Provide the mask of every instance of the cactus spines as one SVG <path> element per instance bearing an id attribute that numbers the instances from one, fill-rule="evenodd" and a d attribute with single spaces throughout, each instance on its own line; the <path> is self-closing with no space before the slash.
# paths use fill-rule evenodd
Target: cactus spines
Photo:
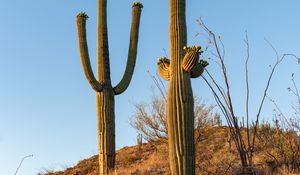
<path id="1" fill-rule="evenodd" d="M 170 77 L 169 67 L 170 63 L 170 62 L 166 57 L 162 57 L 160 58 L 159 58 L 157 62 L 158 68 L 158 74 L 164 79 L 168 81 L 169 81 Z"/>
<path id="2" fill-rule="evenodd" d="M 98 79 L 95 78 L 90 63 L 86 34 L 86 21 L 88 17 L 86 13 L 82 12 L 78 14 L 76 19 L 80 56 L 84 73 L 89 83 L 96 93 L 96 103 L 98 123 L 98 132 L 99 154 L 99 175 L 109 174 L 115 166 L 115 121 L 114 100 L 114 96 L 120 94 L 126 90 L 130 83 L 135 65 L 136 61 L 138 39 L 139 27 L 142 4 L 140 3 L 132 6 L 132 22 L 131 27 L 129 48 L 126 69 L 122 79 L 115 87 L 112 87 L 110 75 L 109 54 L 108 47 L 107 24 L 107 0 L 98 0 L 98 75 Z"/>

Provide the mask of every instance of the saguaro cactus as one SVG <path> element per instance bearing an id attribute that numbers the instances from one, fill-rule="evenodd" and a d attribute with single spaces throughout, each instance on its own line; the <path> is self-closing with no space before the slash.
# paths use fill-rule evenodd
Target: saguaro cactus
<path id="1" fill-rule="evenodd" d="M 139 27 L 142 4 L 138 2 L 133 3 L 132 8 L 132 19 L 128 57 L 128 58 L 125 72 L 120 82 L 114 87 L 111 85 L 109 58 L 107 27 L 107 0 L 98 0 L 98 81 L 94 75 L 90 63 L 86 35 L 86 21 L 88 17 L 85 13 L 79 13 L 76 19 L 79 43 L 80 54 L 81 60 L 85 75 L 92 88 L 96 91 L 96 104 L 98 120 L 98 131 L 99 153 L 99 168 L 100 174 L 107 174 L 114 168 L 115 164 L 115 123 L 114 100 L 114 96 L 120 94 L 126 90 L 131 80 L 136 61 Z"/>
<path id="2" fill-rule="evenodd" d="M 200 46 L 186 47 L 187 43 L 186 21 L 185 12 L 186 0 L 170 0 L 170 26 L 169 30 L 170 46 L 170 61 L 163 58 L 158 61 L 158 72 L 165 80 L 169 80 L 167 104 L 168 140 L 170 165 L 172 174 L 177 175 L 191 175 L 195 174 L 195 158 L 194 135 L 194 107 L 193 94 L 191 86 L 191 78 L 195 78 L 200 76 L 208 63 L 202 60 L 198 63 L 199 56 L 202 52 Z"/>

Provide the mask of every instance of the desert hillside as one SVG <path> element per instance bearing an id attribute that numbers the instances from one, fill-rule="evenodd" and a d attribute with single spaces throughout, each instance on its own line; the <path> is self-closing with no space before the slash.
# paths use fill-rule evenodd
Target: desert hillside
<path id="1" fill-rule="evenodd" d="M 207 127 L 197 139 L 196 137 L 196 172 L 200 175 L 215 175 L 226 174 L 230 175 L 235 173 L 239 168 L 239 158 L 233 142 L 229 136 L 227 127 Z M 290 141 L 295 141 L 295 143 L 299 143 L 300 139 L 295 133 L 280 131 L 272 135 L 268 130 L 268 139 L 264 138 L 264 135 L 268 126 L 262 126 L 261 129 L 259 142 L 255 154 L 255 163 L 260 171 L 265 174 L 283 175 L 290 174 L 299 174 L 300 166 L 299 151 L 300 147 Z M 114 174 L 122 175 L 135 174 L 151 175 L 162 174 L 170 174 L 168 162 L 167 144 L 158 141 L 129 147 L 125 147 L 117 151 L 116 162 L 116 169 Z M 89 158 L 79 161 L 77 165 L 71 167 L 59 172 L 54 172 L 40 173 L 47 175 L 97 175 L 98 167 L 98 157 L 96 155 Z M 271 144 L 267 140 L 272 138 L 275 139 Z M 274 131 L 277 130 L 274 128 L 268 128 Z M 295 152 L 297 148 L 299 152 Z"/>

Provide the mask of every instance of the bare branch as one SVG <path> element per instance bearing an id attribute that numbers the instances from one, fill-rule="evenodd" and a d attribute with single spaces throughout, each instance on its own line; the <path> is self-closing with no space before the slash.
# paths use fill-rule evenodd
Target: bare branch
<path id="1" fill-rule="evenodd" d="M 134 116 L 130 120 L 130 125 L 143 135 L 143 138 L 148 141 L 160 141 L 167 144 L 167 139 L 168 135 L 167 131 L 166 112 L 166 102 L 161 96 L 157 96 L 153 95 L 151 102 L 147 104 L 139 103 L 134 105 L 135 107 L 135 112 Z M 208 126 L 216 126 L 218 121 L 212 119 L 217 119 L 218 114 L 213 112 L 214 106 L 210 105 L 206 105 L 198 100 L 195 100 L 194 112 L 195 114 L 195 129 L 201 130 Z"/>
<path id="2" fill-rule="evenodd" d="M 20 162 L 14 174 L 14 175 L 18 175 L 17 174 L 22 164 L 26 158 L 33 157 L 33 155 L 28 155 L 24 157 L 23 157 Z"/>
<path id="3" fill-rule="evenodd" d="M 249 85 L 249 77 L 248 64 L 250 56 L 250 50 L 248 37 L 247 30 L 245 33 L 246 37 L 245 41 L 247 52 L 247 54 L 245 64 L 245 72 L 246 88 L 246 117 L 247 133 L 248 149 L 252 148 L 251 147 L 250 139 L 250 135 L 249 118 L 249 92 L 250 94 Z M 252 163 L 252 158 L 250 154 L 250 163 Z"/>
<path id="4" fill-rule="evenodd" d="M 277 51 L 275 52 L 277 56 L 277 60 L 271 70 L 271 72 L 268 78 L 268 80 L 265 88 L 264 91 L 262 99 L 257 113 L 256 115 L 256 119 L 254 128 L 254 132 L 252 146 L 252 150 L 254 150 L 255 143 L 255 139 L 257 131 L 257 127 L 259 120 L 260 115 L 265 99 L 267 95 L 267 92 L 270 86 L 271 81 L 273 77 L 275 71 L 279 64 L 288 56 L 296 57 L 295 55 L 291 54 L 283 54 L 281 58 L 278 58 L 278 53 Z M 272 44 L 270 43 L 269 43 L 272 48 L 276 50 Z"/>
<path id="5" fill-rule="evenodd" d="M 268 96 L 267 97 L 274 105 L 278 111 L 280 115 L 281 116 L 282 116 L 285 122 L 289 127 L 291 130 L 292 126 L 285 115 L 284 114 L 281 110 L 278 105 L 275 101 L 276 100 L 274 100 Z"/>
<path id="6" fill-rule="evenodd" d="M 161 79 L 157 78 L 150 73 L 150 71 L 147 71 L 147 72 L 155 84 L 161 94 L 162 97 L 166 100 L 167 100 L 166 97 L 167 92 L 165 87 L 162 82 Z"/>

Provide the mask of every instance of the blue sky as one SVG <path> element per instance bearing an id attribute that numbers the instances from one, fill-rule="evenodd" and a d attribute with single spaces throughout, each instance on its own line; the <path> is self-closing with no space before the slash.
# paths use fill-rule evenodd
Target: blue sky
<path id="1" fill-rule="evenodd" d="M 83 11 L 87 12 L 90 17 L 87 24 L 89 48 L 92 64 L 96 66 L 96 36 L 97 2 L 80 0 L 67 1 L 55 0 L 11 0 L 2 2 L 0 8 L 1 23 L 0 34 L 0 174 L 7 175 L 14 173 L 21 158 L 32 153 L 34 158 L 28 158 L 20 169 L 19 174 L 26 175 L 36 174 L 45 168 L 58 170 L 67 166 L 71 166 L 81 160 L 97 153 L 97 140 L 95 98 L 95 94 L 85 79 L 81 66 L 78 51 L 75 23 L 75 17 L 78 12 Z M 264 0 L 241 1 L 235 0 L 222 1 L 212 0 L 208 1 L 190 0 L 187 4 L 188 44 L 206 45 L 201 32 L 199 36 L 194 35 L 201 30 L 194 20 L 201 16 L 208 26 L 217 33 L 221 35 L 226 48 L 226 61 L 232 84 L 232 92 L 235 96 L 234 101 L 238 115 L 244 115 L 244 91 L 243 66 L 246 53 L 243 41 L 247 29 L 250 43 L 251 55 L 250 65 L 251 101 L 250 107 L 252 116 L 256 112 L 269 70 L 268 65 L 274 63 L 275 55 L 269 45 L 264 41 L 265 36 L 275 46 L 280 53 L 292 53 L 300 55 L 299 44 L 300 38 L 299 9 L 300 2 L 295 0 L 282 1 L 276 0 Z M 151 98 L 151 90 L 154 85 L 146 71 L 149 70 L 152 74 L 156 74 L 156 58 L 165 55 L 164 48 L 168 51 L 168 1 L 143 0 L 144 7 L 141 22 L 138 58 L 133 78 L 131 84 L 125 93 L 116 97 L 116 114 L 117 148 L 135 144 L 136 132 L 128 123 L 129 118 L 134 114 L 134 102 L 148 102 Z M 110 0 L 108 4 L 108 19 L 112 80 L 114 85 L 120 81 L 125 68 L 129 37 L 131 8 L 132 0 Z M 295 60 L 290 59 L 281 64 L 275 75 L 269 95 L 275 99 L 286 113 L 291 113 L 290 106 L 293 101 L 291 94 L 287 92 L 286 88 L 291 85 L 290 76 L 293 71 L 299 84 L 300 80 L 300 70 Z M 209 90 L 201 79 L 192 80 L 195 94 L 210 103 L 214 103 Z M 266 121 L 271 119 L 273 105 L 267 102 L 262 115 Z M 217 65 L 211 64 L 208 69 L 212 72 L 217 72 Z"/>

